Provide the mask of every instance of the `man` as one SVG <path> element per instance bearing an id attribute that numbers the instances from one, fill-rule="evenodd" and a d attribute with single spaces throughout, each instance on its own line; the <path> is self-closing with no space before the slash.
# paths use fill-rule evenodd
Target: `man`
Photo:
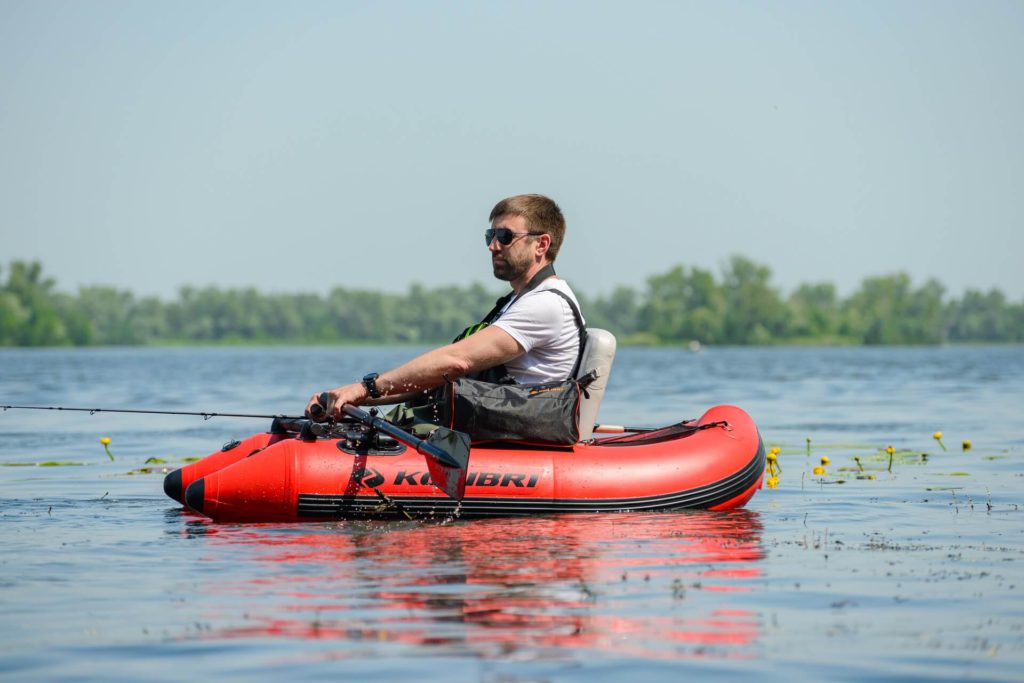
<path id="1" fill-rule="evenodd" d="M 492 312 L 487 326 L 454 342 L 423 354 L 398 367 L 385 372 L 368 374 L 362 380 L 330 390 L 327 413 L 340 418 L 343 405 L 399 403 L 456 378 L 500 368 L 520 384 L 569 379 L 580 352 L 580 332 L 572 307 L 564 297 L 570 298 L 578 311 L 578 303 L 567 283 L 555 276 L 552 266 L 564 238 L 565 220 L 555 201 L 541 195 L 514 195 L 497 203 L 490 215 L 491 227 L 485 234 L 495 277 L 509 282 L 514 290 L 503 306 Z M 312 397 L 306 408 L 307 415 L 320 398 L 318 394 Z"/>

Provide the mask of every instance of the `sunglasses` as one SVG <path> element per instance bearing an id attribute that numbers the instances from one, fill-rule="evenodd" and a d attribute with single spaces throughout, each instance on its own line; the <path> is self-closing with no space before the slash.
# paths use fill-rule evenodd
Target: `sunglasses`
<path id="1" fill-rule="evenodd" d="M 546 233 L 530 231 L 531 232 L 515 232 L 507 228 L 488 228 L 485 232 L 485 242 L 489 247 L 493 240 L 497 239 L 498 243 L 503 246 L 509 246 L 516 238 L 524 236 L 538 236 Z"/>

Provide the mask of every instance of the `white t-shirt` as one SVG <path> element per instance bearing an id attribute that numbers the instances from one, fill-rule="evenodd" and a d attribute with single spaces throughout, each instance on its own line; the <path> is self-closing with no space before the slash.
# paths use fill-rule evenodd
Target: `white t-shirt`
<path id="1" fill-rule="evenodd" d="M 547 290 L 557 289 L 569 296 L 578 308 L 578 301 L 566 281 L 552 276 L 544 281 L 531 291 L 514 300 L 492 325 L 499 327 L 513 337 L 525 350 L 525 354 L 505 363 L 505 367 L 518 382 L 523 384 L 565 380 L 569 378 L 579 354 L 579 333 L 572 310 L 567 302 L 560 296 Z"/>

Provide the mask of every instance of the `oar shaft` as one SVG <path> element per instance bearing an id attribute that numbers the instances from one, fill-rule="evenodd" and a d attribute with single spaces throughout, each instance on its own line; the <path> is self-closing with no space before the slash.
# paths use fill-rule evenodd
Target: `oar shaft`
<path id="1" fill-rule="evenodd" d="M 452 458 L 448 453 L 427 441 L 396 427 L 386 420 L 378 416 L 374 416 L 351 404 L 347 404 L 342 408 L 346 414 L 413 447 L 421 454 L 433 457 L 450 467 L 460 467 L 460 463 Z"/>

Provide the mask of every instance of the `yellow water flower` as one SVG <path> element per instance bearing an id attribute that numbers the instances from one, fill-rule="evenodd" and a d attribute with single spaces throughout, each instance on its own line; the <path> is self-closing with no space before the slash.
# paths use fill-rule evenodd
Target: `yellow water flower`
<path id="1" fill-rule="evenodd" d="M 885 451 L 888 455 L 892 456 L 895 452 L 895 450 L 893 446 L 890 445 L 886 447 Z"/>
<path id="2" fill-rule="evenodd" d="M 777 462 L 777 456 L 775 452 L 770 450 L 766 456 L 767 461 L 771 463 Z"/>
<path id="3" fill-rule="evenodd" d="M 773 476 L 766 479 L 765 484 L 767 487 L 773 489 L 778 487 L 779 481 L 778 477 Z"/>
<path id="4" fill-rule="evenodd" d="M 104 447 L 106 453 L 111 461 L 114 461 L 114 456 L 110 450 L 109 445 L 111 443 L 111 439 L 108 437 L 101 437 L 100 442 Z"/>
<path id="5" fill-rule="evenodd" d="M 100 439 L 100 443 L 106 446 L 110 444 L 112 440 L 108 437 L 103 437 Z"/>
<path id="6" fill-rule="evenodd" d="M 945 446 L 942 441 L 943 433 L 940 431 L 936 431 L 933 435 L 933 437 L 939 444 L 942 448 L 944 452 L 947 450 Z"/>
<path id="7" fill-rule="evenodd" d="M 827 455 L 823 455 L 820 460 L 821 461 L 821 465 L 826 466 L 830 463 L 830 459 Z"/>
<path id="8" fill-rule="evenodd" d="M 972 448 L 972 444 L 971 440 L 967 439 L 964 439 L 962 443 L 962 449 L 965 451 L 969 450 Z"/>
<path id="9" fill-rule="evenodd" d="M 824 475 L 825 473 L 825 468 L 820 466 L 816 466 L 813 470 L 813 474 L 818 475 Z"/>

